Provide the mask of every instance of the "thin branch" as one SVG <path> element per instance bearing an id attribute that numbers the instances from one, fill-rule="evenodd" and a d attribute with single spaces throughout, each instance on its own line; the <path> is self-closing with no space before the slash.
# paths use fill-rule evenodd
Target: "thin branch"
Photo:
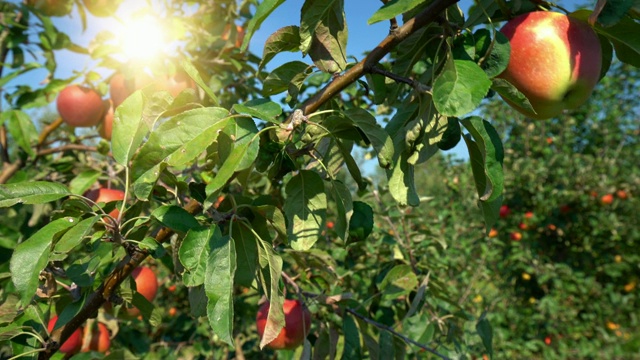
<path id="1" fill-rule="evenodd" d="M 418 81 L 409 78 L 403 77 L 394 73 L 388 71 L 375 66 L 369 68 L 368 72 L 382 75 L 391 79 L 399 83 L 404 83 L 409 85 L 413 88 L 420 92 L 427 92 L 431 91 L 431 87 L 425 85 Z"/>
<path id="2" fill-rule="evenodd" d="M 38 359 L 49 359 L 57 350 L 60 344 L 64 343 L 74 331 L 80 327 L 85 321 L 91 317 L 95 317 L 100 307 L 111 297 L 122 282 L 130 276 L 131 272 L 143 262 L 149 254 L 145 250 L 135 249 L 130 256 L 122 260 L 92 295 L 90 295 L 89 300 L 76 316 L 73 317 L 68 323 L 52 332 L 49 344 L 42 353 L 40 353 Z M 168 240 L 173 234 L 172 230 L 166 227 L 160 229 L 154 238 L 158 243 L 162 243 Z M 195 214 L 202 211 L 202 205 L 194 199 L 184 206 L 186 211 L 191 214 Z M 55 346 L 50 345 L 54 342 L 58 344 Z"/>
<path id="3" fill-rule="evenodd" d="M 39 147 L 44 144 L 49 135 L 63 123 L 63 119 L 60 117 L 55 120 L 55 121 L 48 125 L 44 127 L 42 131 L 39 136 L 38 143 L 38 147 Z"/>
<path id="4" fill-rule="evenodd" d="M 353 309 L 351 308 L 346 308 L 345 311 L 362 320 L 369 324 L 374 326 L 382 330 L 388 331 L 397 337 L 401 339 L 407 343 L 411 344 L 431 353 L 439 357 L 444 360 L 451 360 L 446 355 L 441 354 L 434 349 L 428 347 L 409 338 L 390 327 L 384 324 L 382 324 L 362 315 Z"/>
<path id="5" fill-rule="evenodd" d="M 78 151 L 97 152 L 97 147 L 93 146 L 89 146 L 80 144 L 68 144 L 58 147 L 45 149 L 38 151 L 37 156 L 42 156 L 65 151 L 72 150 Z"/>
<path id="6" fill-rule="evenodd" d="M 394 48 L 401 42 L 414 32 L 433 22 L 438 20 L 440 13 L 450 6 L 458 2 L 460 0 L 435 0 L 423 11 L 400 27 L 392 34 L 388 36 L 360 62 L 359 62 L 341 76 L 337 77 L 330 83 L 302 104 L 300 108 L 305 115 L 313 113 L 324 104 L 347 87 L 355 82 L 366 73 Z M 287 123 L 291 121 L 291 117 L 288 118 Z"/>

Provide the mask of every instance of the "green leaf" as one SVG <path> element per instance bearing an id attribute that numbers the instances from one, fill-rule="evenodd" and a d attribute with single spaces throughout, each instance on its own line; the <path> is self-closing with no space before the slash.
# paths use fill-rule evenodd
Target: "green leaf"
<path id="1" fill-rule="evenodd" d="M 215 224 L 208 228 L 195 228 L 190 230 L 185 237 L 178 252 L 179 259 L 185 270 L 182 275 L 184 284 L 189 287 L 198 286 L 204 284 L 211 243 L 222 237 L 221 231 Z"/>
<path id="2" fill-rule="evenodd" d="M 58 183 L 40 181 L 24 182 L 0 185 L 0 207 L 10 207 L 16 204 L 22 203 L 27 204 L 40 204 L 54 201 L 67 196 L 71 194 L 65 185 Z"/>
<path id="3" fill-rule="evenodd" d="M 330 192 L 336 205 L 336 212 L 335 216 L 336 220 L 334 226 L 334 230 L 340 239 L 346 240 L 348 235 L 350 218 L 351 218 L 353 210 L 353 203 L 351 193 L 347 186 L 338 180 L 330 182 Z"/>
<path id="4" fill-rule="evenodd" d="M 474 62 L 465 60 L 452 60 L 450 57 L 446 62 L 444 68 L 433 84 L 433 100 L 437 110 L 442 114 L 448 116 L 462 116 L 474 110 L 480 103 L 487 93 L 491 85 L 491 82 L 484 71 Z"/>
<path id="5" fill-rule="evenodd" d="M 260 70 L 268 63 L 279 53 L 286 51 L 291 52 L 298 52 L 300 45 L 300 40 L 299 27 L 291 25 L 279 29 L 268 37 L 264 45 L 262 59 L 257 70 Z"/>
<path id="6" fill-rule="evenodd" d="M 490 202 L 495 200 L 502 194 L 504 182 L 502 165 L 504 156 L 504 152 L 502 143 L 497 132 L 490 123 L 478 117 L 470 117 L 461 121 L 463 125 L 469 132 L 478 146 L 482 155 L 482 159 L 472 159 L 483 163 L 484 173 L 487 179 L 486 186 L 481 193 L 479 189 L 480 200 Z"/>
<path id="7" fill-rule="evenodd" d="M 355 359 L 359 359 L 363 358 L 362 353 L 360 342 L 360 336 L 359 331 L 354 320 L 352 316 L 344 316 L 343 319 L 344 347 L 342 357 L 341 359 L 346 360 Z"/>
<path id="8" fill-rule="evenodd" d="M 262 94 L 265 96 L 275 95 L 288 90 L 291 85 L 299 89 L 310 67 L 308 64 L 300 61 L 292 61 L 284 64 L 273 70 L 264 80 Z"/>
<path id="9" fill-rule="evenodd" d="M 234 221 L 232 224 L 232 229 L 230 233 L 233 239 L 237 256 L 237 268 L 234 281 L 240 286 L 251 287 L 256 276 L 258 265 L 258 251 L 256 238 L 250 227 L 243 222 Z"/>
<path id="10" fill-rule="evenodd" d="M 495 91 L 501 95 L 504 99 L 509 101 L 520 107 L 529 111 L 535 114 L 536 113 L 531 104 L 524 94 L 519 91 L 515 86 L 506 80 L 501 78 L 495 78 L 491 80 L 492 84 L 491 89 Z"/>
<path id="11" fill-rule="evenodd" d="M 441 138 L 437 143 L 438 148 L 445 151 L 454 148 L 459 142 L 461 138 L 461 127 L 458 118 L 452 117 L 447 117 L 447 125 L 446 129 Z"/>
<path id="12" fill-rule="evenodd" d="M 226 125 L 229 114 L 227 110 L 220 108 L 200 108 L 187 111 L 173 117 L 162 124 L 150 134 L 149 139 L 142 147 L 133 162 L 131 172 L 133 182 L 135 181 L 160 164 L 165 163 L 174 166 L 184 165 L 202 153 L 217 137 L 217 133 Z"/>
<path id="13" fill-rule="evenodd" d="M 367 110 L 359 108 L 356 108 L 345 111 L 344 113 L 366 136 L 371 143 L 377 155 L 379 164 L 383 168 L 389 168 L 392 162 L 394 151 L 393 141 L 389 135 L 377 122 L 374 116 Z"/>
<path id="14" fill-rule="evenodd" d="M 277 9 L 285 0 L 266 0 L 261 2 L 260 2 L 253 16 L 249 22 L 247 26 L 245 37 L 242 44 L 241 51 L 245 51 L 247 48 L 251 38 L 256 30 L 260 28 L 261 24 L 268 18 L 271 13 Z"/>
<path id="15" fill-rule="evenodd" d="M 97 182 L 102 173 L 99 171 L 91 169 L 80 172 L 77 176 L 72 179 L 69 184 L 69 188 L 71 193 L 78 195 L 84 194 L 91 186 Z"/>
<path id="16" fill-rule="evenodd" d="M 292 247 L 296 250 L 305 251 L 309 250 L 321 236 L 321 230 L 326 218 L 327 201 L 323 181 L 317 173 L 307 170 L 303 170 L 290 179 L 285 188 L 286 200 L 284 207 L 284 212 L 288 219 L 288 237 Z"/>
<path id="17" fill-rule="evenodd" d="M 597 22 L 603 26 L 606 27 L 612 26 L 622 20 L 625 15 L 632 6 L 635 0 L 617 0 L 615 1 L 607 1 L 604 6 L 601 13 L 598 15 Z"/>
<path id="18" fill-rule="evenodd" d="M 392 168 L 387 170 L 387 173 L 389 190 L 394 199 L 401 205 L 406 205 L 415 206 L 419 205 L 420 200 L 415 187 L 414 174 L 414 166 L 409 163 L 407 153 L 403 152 L 398 158 Z"/>
<path id="19" fill-rule="evenodd" d="M 236 251 L 233 239 L 228 236 L 214 238 L 212 242 L 206 267 L 204 285 L 206 294 L 208 299 L 207 308 L 207 316 L 211 327 L 214 333 L 223 341 L 234 347 L 233 328 L 233 300 L 234 284 L 233 279 L 237 267 L 236 258 Z"/>
<path id="20" fill-rule="evenodd" d="M 373 209 L 366 203 L 359 201 L 353 201 L 353 211 L 349 223 L 349 242 L 353 242 L 365 240 L 371 233 L 373 229 L 373 225 L 374 221 L 373 216 Z"/>
<path id="21" fill-rule="evenodd" d="M 488 320 L 486 318 L 484 313 L 476 324 L 476 330 L 478 334 L 482 340 L 482 342 L 490 357 L 493 357 L 492 341 L 493 339 L 493 330 Z"/>
<path id="22" fill-rule="evenodd" d="M 46 266 L 48 262 L 51 249 L 51 245 L 54 238 L 57 234 L 66 230 L 70 227 L 76 225 L 77 220 L 73 218 L 60 218 L 44 226 L 29 238 L 16 246 L 10 261 L 10 268 L 12 280 L 18 292 L 21 296 L 21 302 L 23 306 L 28 305 L 35 294 L 39 283 L 39 274 Z"/>
<path id="23" fill-rule="evenodd" d="M 80 244 L 85 237 L 90 235 L 94 225 L 100 217 L 94 216 L 89 218 L 88 218 L 81 221 L 75 226 L 65 233 L 56 243 L 54 248 L 54 252 L 59 253 L 67 253 L 75 247 Z"/>
<path id="24" fill-rule="evenodd" d="M 247 169 L 253 164 L 259 150 L 259 141 L 257 141 L 258 130 L 253 119 L 246 117 L 238 117 L 226 125 L 222 132 L 218 137 L 218 150 L 219 164 L 222 165 L 228 160 L 229 156 L 233 152 L 236 147 L 246 147 L 240 160 L 233 168 L 235 172 Z"/>
<path id="25" fill-rule="evenodd" d="M 482 68 L 490 79 L 502 73 L 508 66 L 510 55 L 510 44 L 505 35 L 498 31 L 494 31 L 494 37 L 492 38 L 489 29 L 480 29 L 474 33 L 474 37 L 476 49 L 476 54 L 478 54 L 481 68 Z"/>
<path id="26" fill-rule="evenodd" d="M 36 154 L 35 149 L 30 145 L 38 140 L 38 133 L 35 126 L 27 114 L 18 110 L 13 110 L 8 117 L 7 125 L 7 129 L 21 149 L 22 149 L 33 158 Z"/>
<path id="27" fill-rule="evenodd" d="M 416 7 L 424 3 L 424 0 L 393 0 L 387 2 L 369 18 L 367 22 L 370 25 L 382 21 L 391 19 L 411 10 Z"/>
<path id="28" fill-rule="evenodd" d="M 334 73 L 346 69 L 346 50 L 348 35 L 346 17 L 344 11 L 344 0 L 306 0 L 301 11 L 300 42 L 300 49 L 305 56 L 308 53 L 316 66 L 322 71 L 328 73 Z"/>
<path id="29" fill-rule="evenodd" d="M 285 324 L 283 307 L 284 301 L 284 297 L 279 288 L 279 285 L 282 274 L 282 268 L 283 262 L 281 257 L 276 254 L 271 244 L 262 239 L 258 239 L 258 260 L 260 268 L 260 281 L 264 291 L 270 303 L 270 307 L 264 331 L 263 338 L 261 339 L 260 346 L 262 348 L 275 339 L 279 334 Z"/>
<path id="30" fill-rule="evenodd" d="M 111 142 L 112 146 L 112 154 L 117 163 L 126 167 L 145 137 L 151 129 L 153 124 L 143 118 L 143 110 L 145 103 L 142 91 L 136 91 L 115 109 Z"/>
<path id="31" fill-rule="evenodd" d="M 156 209 L 151 213 L 151 217 L 159 221 L 162 225 L 179 232 L 185 233 L 192 229 L 200 227 L 200 225 L 194 216 L 189 213 L 182 207 L 173 205 L 165 205 Z"/>
<path id="32" fill-rule="evenodd" d="M 262 98 L 260 99 L 254 99 L 241 104 L 234 104 L 232 108 L 234 111 L 240 114 L 244 114 L 275 124 L 280 124 L 281 122 L 278 118 L 282 113 L 282 107 L 276 103 L 267 99 Z"/>
<path id="33" fill-rule="evenodd" d="M 388 272 L 378 287 L 388 299 L 394 299 L 400 296 L 408 294 L 413 291 L 418 287 L 418 279 L 417 277 L 409 265 L 402 264 L 394 267 Z"/>
<path id="34" fill-rule="evenodd" d="M 198 71 L 189 60 L 185 60 L 182 62 L 182 66 L 185 71 L 196 83 L 200 88 L 202 88 L 212 101 L 214 106 L 219 107 L 219 101 L 217 97 L 213 91 L 204 81 L 200 75 Z"/>

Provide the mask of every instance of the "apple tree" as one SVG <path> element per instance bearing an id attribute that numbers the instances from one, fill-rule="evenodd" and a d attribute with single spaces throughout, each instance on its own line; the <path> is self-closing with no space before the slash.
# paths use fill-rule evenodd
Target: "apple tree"
<path id="1" fill-rule="evenodd" d="M 444 359 L 493 354 L 493 331 L 486 313 L 468 313 L 457 307 L 445 274 L 433 276 L 437 261 L 432 250 L 447 238 L 376 237 L 375 216 L 391 210 L 381 196 L 387 195 L 400 210 L 387 220 L 399 232 L 405 215 L 424 200 L 415 172 L 463 140 L 468 149 L 475 190 L 473 205 L 484 223 L 478 233 L 489 231 L 499 215 L 504 190 L 503 145 L 492 119 L 469 115 L 483 103 L 498 101 L 496 92 L 516 107 L 536 110 L 540 95 L 502 76 L 519 47 L 498 30 L 498 23 L 537 11 L 568 12 L 552 3 L 479 1 L 465 10 L 455 0 L 391 1 L 373 5 L 369 23 L 389 22 L 389 36 L 375 41 L 366 55 L 346 54 L 346 43 L 367 35 L 349 33 L 343 1 L 305 0 L 299 16 L 268 37 L 259 57 L 248 48 L 252 37 L 285 1 L 176 1 L 153 3 L 155 18 L 174 41 L 164 52 L 130 59 L 119 56 L 129 38 L 150 25 L 147 11 L 121 40 L 111 31 L 100 32 L 88 47 L 80 45 L 51 19 L 69 14 L 85 28 L 93 17 L 116 17 L 120 0 L 1 2 L 0 84 L 3 90 L 0 135 L 0 219 L 1 289 L 0 335 L 2 356 L 49 358 L 121 358 L 270 357 L 281 342 L 280 356 L 287 358 L 395 358 L 431 356 Z M 611 3 L 568 14 L 598 39 L 595 53 L 564 41 L 550 59 L 568 49 L 600 58 L 598 78 L 606 74 L 613 57 L 637 67 L 640 53 L 638 13 L 632 4 Z M 91 66 L 64 79 L 57 76 L 59 53 L 64 50 L 91 61 Z M 372 158 L 387 178 L 384 194 L 368 176 L 362 158 Z M 307 58 L 274 65 L 277 54 L 295 52 Z M 578 73 L 587 56 L 568 60 L 569 73 Z M 35 72 L 46 72 L 45 81 L 37 85 L 24 79 Z M 447 305 L 433 307 L 430 298 L 442 299 Z M 417 252 L 416 241 L 434 245 Z M 567 91 L 552 94 L 563 101 Z"/>

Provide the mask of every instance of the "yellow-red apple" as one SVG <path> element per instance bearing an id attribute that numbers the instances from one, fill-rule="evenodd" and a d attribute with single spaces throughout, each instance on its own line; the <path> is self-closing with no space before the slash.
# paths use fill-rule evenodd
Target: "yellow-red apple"
<path id="1" fill-rule="evenodd" d="M 102 120 L 98 128 L 99 135 L 104 139 L 109 141 L 111 140 L 113 120 L 114 118 L 114 108 L 112 100 L 108 100 L 109 107 Z"/>
<path id="2" fill-rule="evenodd" d="M 106 109 L 99 93 L 92 89 L 77 85 L 70 85 L 60 92 L 57 99 L 57 109 L 64 122 L 71 126 L 78 127 L 89 127 L 97 125 L 101 121 Z"/>
<path id="3" fill-rule="evenodd" d="M 559 115 L 564 109 L 575 109 L 588 99 L 600 76 L 602 60 L 602 51 L 598 37 L 593 29 L 586 23 L 557 12 L 537 11 L 520 15 L 509 21 L 500 31 L 510 40 L 511 52 L 508 68 L 498 77 L 506 79 L 528 98 L 534 110 L 535 114 L 505 99 L 514 108 L 529 117 L 537 119 L 546 119 Z"/>
<path id="4" fill-rule="evenodd" d="M 311 314 L 304 304 L 297 300 L 293 300 L 285 299 L 283 308 L 285 317 L 285 325 L 277 337 L 271 342 L 267 346 L 273 349 L 292 349 L 302 344 L 306 336 L 309 332 L 311 324 Z M 266 325 L 270 304 L 269 302 L 265 302 L 260 306 L 256 320 L 257 328 L 260 339 L 262 339 Z"/>
<path id="5" fill-rule="evenodd" d="M 125 193 L 121 190 L 104 188 L 99 188 L 92 190 L 88 191 L 83 195 L 87 198 L 97 203 L 102 203 L 100 202 L 108 203 L 108 202 L 124 200 Z M 114 208 L 109 214 L 111 217 L 116 218 L 119 216 L 119 210 Z"/>
<path id="6" fill-rule="evenodd" d="M 137 268 L 132 271 L 132 276 L 136 284 L 136 290 L 150 302 L 153 301 L 157 293 L 158 287 L 158 283 L 157 278 L 155 274 L 150 268 L 142 266 Z M 129 316 L 134 317 L 140 314 L 139 309 L 134 307 L 126 309 Z"/>
<path id="7" fill-rule="evenodd" d="M 108 351 L 110 347 L 110 335 L 108 329 L 103 323 L 95 322 L 92 329 L 90 326 L 86 326 L 84 330 L 84 338 L 88 338 L 87 341 L 83 341 L 84 346 L 81 350 L 81 352 L 85 352 L 96 351 L 102 353 L 104 353 Z"/>
<path id="8" fill-rule="evenodd" d="M 67 340 L 60 346 L 59 351 L 62 353 L 67 353 L 71 354 L 75 353 L 79 351 L 82 345 L 82 327 L 77 328 Z M 49 320 L 47 328 L 50 333 L 54 328 L 58 318 L 57 314 Z"/>

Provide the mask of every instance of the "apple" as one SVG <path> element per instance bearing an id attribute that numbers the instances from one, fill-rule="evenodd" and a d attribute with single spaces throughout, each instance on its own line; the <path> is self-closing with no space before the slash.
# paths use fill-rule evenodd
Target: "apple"
<path id="1" fill-rule="evenodd" d="M 327 229 L 331 230 L 332 229 L 336 226 L 335 225 L 333 221 L 327 221 L 326 225 Z"/>
<path id="2" fill-rule="evenodd" d="M 168 314 L 170 317 L 174 317 L 177 313 L 177 309 L 176 307 L 172 307 L 168 310 Z"/>
<path id="3" fill-rule="evenodd" d="M 514 241 L 520 241 L 522 238 L 522 234 L 518 232 L 512 232 L 510 235 L 510 239 Z"/>
<path id="4" fill-rule="evenodd" d="M 136 290 L 150 302 L 153 301 L 157 293 L 158 287 L 158 283 L 157 278 L 155 274 L 151 269 L 147 267 L 142 266 L 133 270 L 131 274 L 136 284 Z M 126 309 L 128 314 L 133 317 L 138 316 L 140 313 L 139 309 L 134 307 Z"/>
<path id="5" fill-rule="evenodd" d="M 182 71 L 178 71 L 172 76 L 167 76 L 164 80 L 160 86 L 161 89 L 166 91 L 170 93 L 174 98 L 178 96 L 182 91 L 188 88 L 195 89 L 195 83 L 186 73 Z"/>
<path id="6" fill-rule="evenodd" d="M 73 0 L 27 0 L 27 5 L 32 7 L 43 13 L 44 15 L 52 17 L 58 17 L 65 16 L 71 13 L 74 2 Z"/>
<path id="7" fill-rule="evenodd" d="M 277 337 L 271 342 L 267 346 L 273 349 L 292 349 L 301 345 L 309 332 L 311 324 L 311 314 L 304 304 L 298 300 L 293 300 L 285 299 L 283 308 L 285 317 L 285 325 Z M 257 328 L 260 339 L 262 339 L 267 320 L 270 304 L 268 301 L 261 305 L 258 311 L 256 319 Z"/>
<path id="8" fill-rule="evenodd" d="M 560 115 L 564 109 L 575 109 L 588 99 L 600 77 L 602 61 L 602 52 L 599 39 L 594 30 L 586 23 L 557 12 L 537 11 L 520 15 L 511 20 L 500 30 L 510 40 L 511 52 L 507 68 L 499 77 L 508 81 L 527 97 L 536 113 L 535 114 L 505 99 L 515 109 L 527 116 L 536 119 L 545 119 Z"/>
<path id="9" fill-rule="evenodd" d="M 129 78 L 119 72 L 115 73 L 111 78 L 109 82 L 109 94 L 112 101 L 114 109 L 118 107 L 124 100 L 134 92 L 148 85 L 154 81 L 145 71 L 137 71 L 135 77 Z"/>
<path id="10" fill-rule="evenodd" d="M 519 223 L 518 227 L 520 227 L 518 228 L 522 230 L 526 230 L 528 229 L 528 225 L 525 223 Z"/>
<path id="11" fill-rule="evenodd" d="M 526 219 L 530 219 L 533 218 L 534 215 L 533 212 L 526 212 L 524 215 L 524 216 Z"/>
<path id="12" fill-rule="evenodd" d="M 617 197 L 623 200 L 626 199 L 627 199 L 628 195 L 627 195 L 626 191 L 622 190 L 617 190 L 616 193 Z"/>
<path id="13" fill-rule="evenodd" d="M 600 199 L 601 204 L 606 205 L 608 205 L 612 203 L 614 199 L 614 198 L 612 194 L 604 194 Z"/>
<path id="14" fill-rule="evenodd" d="M 96 322 L 93 326 L 86 326 L 84 329 L 84 337 L 86 341 L 83 338 L 83 346 L 80 352 L 85 352 L 96 351 L 102 353 L 104 353 L 108 351 L 110 347 L 110 335 L 108 330 L 106 326 L 100 322 Z"/>
<path id="15" fill-rule="evenodd" d="M 235 44 L 234 42 L 235 48 L 240 48 L 243 42 L 245 34 L 245 31 L 243 27 L 239 25 L 236 25 L 236 31 Z M 227 24 L 225 27 L 223 32 L 221 36 L 221 39 L 225 41 L 229 40 L 229 38 L 231 31 L 231 24 Z"/>
<path id="16" fill-rule="evenodd" d="M 100 188 L 88 191 L 83 195 L 97 204 L 102 202 L 106 203 L 114 201 L 119 201 L 124 200 L 125 193 L 121 190 L 104 188 Z M 119 209 L 114 209 L 108 214 L 115 219 L 119 216 Z"/>
<path id="17" fill-rule="evenodd" d="M 506 205 L 502 205 L 500 208 L 499 213 L 500 218 L 506 218 L 510 213 L 511 212 L 510 208 Z"/>
<path id="18" fill-rule="evenodd" d="M 104 139 L 109 141 L 111 140 L 113 120 L 114 118 L 114 108 L 112 100 L 108 100 L 109 105 L 108 109 L 103 118 L 98 128 L 98 132 L 100 136 Z"/>
<path id="19" fill-rule="evenodd" d="M 98 17 L 109 17 L 114 15 L 118 8 L 120 4 L 123 0 L 83 0 L 83 4 L 92 15 Z"/>
<path id="20" fill-rule="evenodd" d="M 82 345 L 82 327 L 77 328 L 67 340 L 60 346 L 59 351 L 62 353 L 67 353 L 71 354 L 79 351 Z M 57 314 L 49 320 L 47 328 L 50 333 L 54 328 L 58 318 Z"/>
<path id="21" fill-rule="evenodd" d="M 552 341 L 552 340 L 550 336 L 546 336 L 544 340 L 544 341 L 547 346 L 551 345 Z"/>
<path id="22" fill-rule="evenodd" d="M 489 233 L 488 236 L 489 238 L 493 238 L 497 237 L 499 233 L 498 232 L 496 229 L 492 228 Z"/>
<path id="23" fill-rule="evenodd" d="M 89 88 L 77 85 L 69 85 L 59 93 L 57 100 L 57 109 L 64 122 L 71 126 L 78 127 L 89 127 L 97 125 L 101 120 L 106 110 L 105 106 L 98 92 Z"/>

